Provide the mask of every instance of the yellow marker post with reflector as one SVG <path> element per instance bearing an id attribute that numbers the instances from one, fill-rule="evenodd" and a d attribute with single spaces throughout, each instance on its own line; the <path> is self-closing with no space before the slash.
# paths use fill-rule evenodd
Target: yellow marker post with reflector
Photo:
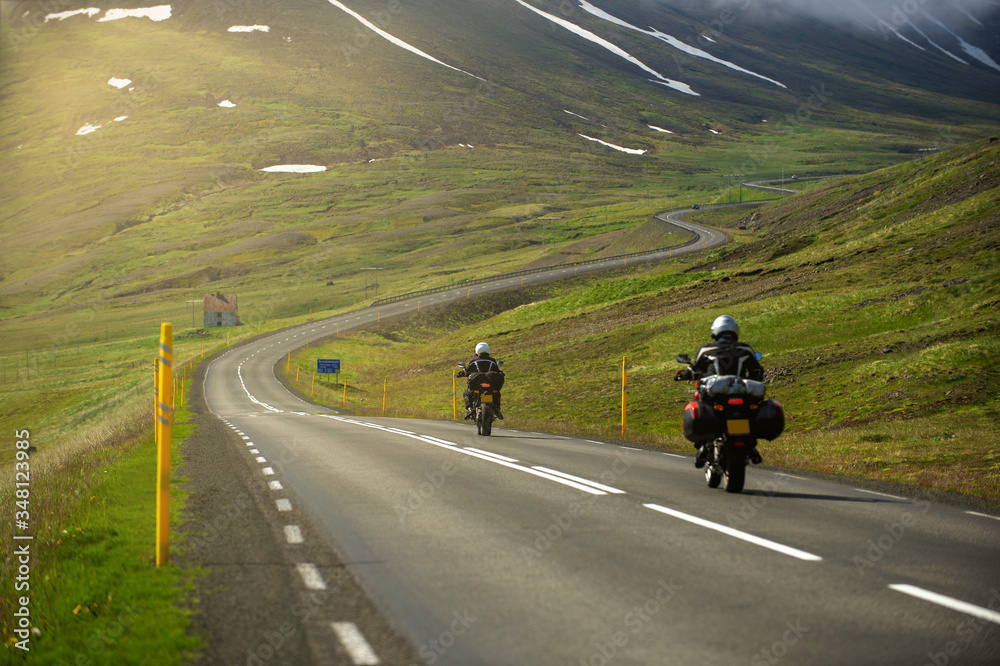
<path id="1" fill-rule="evenodd" d="M 167 566 L 169 559 L 169 516 L 170 494 L 171 438 L 171 426 L 173 410 L 172 399 L 172 383 L 173 340 L 171 323 L 162 323 L 159 356 L 158 396 L 156 416 L 157 464 L 156 519 L 156 551 L 155 556 L 156 566 Z"/>
<path id="2" fill-rule="evenodd" d="M 627 415 L 627 372 L 628 368 L 627 363 L 627 357 L 623 357 L 622 370 L 622 380 L 621 411 L 622 415 L 621 422 L 621 435 L 624 439 L 626 433 Z"/>

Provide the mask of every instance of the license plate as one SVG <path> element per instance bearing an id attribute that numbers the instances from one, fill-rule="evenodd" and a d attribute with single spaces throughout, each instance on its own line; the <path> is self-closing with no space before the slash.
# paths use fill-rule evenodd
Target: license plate
<path id="1" fill-rule="evenodd" d="M 488 403 L 492 403 L 493 401 L 493 396 L 490 394 L 485 394 L 481 396 L 481 402 Z"/>
<path id="2" fill-rule="evenodd" d="M 750 421 L 745 419 L 741 420 L 728 420 L 727 423 L 728 434 L 733 435 L 746 435 L 750 434 Z"/>

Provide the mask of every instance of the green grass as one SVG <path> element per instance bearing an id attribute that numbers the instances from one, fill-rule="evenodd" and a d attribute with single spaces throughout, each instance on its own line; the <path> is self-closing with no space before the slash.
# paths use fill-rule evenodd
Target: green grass
<path id="1" fill-rule="evenodd" d="M 200 640 L 188 635 L 189 611 L 184 609 L 194 573 L 169 566 L 154 567 L 156 446 L 145 427 L 134 425 L 132 434 L 124 433 L 116 446 L 109 442 L 58 467 L 31 463 L 30 507 L 32 542 L 14 541 L 11 536 L 13 493 L 3 491 L 4 542 L 14 544 L 29 543 L 32 554 L 27 590 L 2 597 L 3 615 L 12 617 L 15 599 L 23 595 L 30 599 L 31 633 L 26 652 L 17 647 L 12 625 L 3 627 L 4 663 L 60 664 L 183 663 L 197 652 Z M 192 428 L 183 423 L 191 414 L 179 409 L 173 431 L 173 466 L 180 464 L 182 443 Z M 171 480 L 171 520 L 176 525 L 185 501 L 179 477 Z M 5 590 L 14 590 L 16 567 L 4 562 L 0 577 Z M 35 429 L 30 438 L 40 442 L 45 431 Z M 171 536 L 175 543 L 182 541 L 175 529 Z"/>

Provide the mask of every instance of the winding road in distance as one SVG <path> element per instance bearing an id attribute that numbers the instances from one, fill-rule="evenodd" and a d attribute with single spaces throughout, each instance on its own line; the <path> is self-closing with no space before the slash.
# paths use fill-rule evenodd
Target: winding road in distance
<path id="1" fill-rule="evenodd" d="M 292 583 L 303 590 L 325 590 L 338 571 L 310 559 L 318 548 L 332 549 L 394 629 L 411 642 L 423 663 L 463 666 L 480 664 L 601 666 L 643 664 L 1000 664 L 1000 520 L 995 516 L 757 468 L 750 469 L 742 496 L 709 489 L 689 456 L 494 426 L 493 437 L 479 437 L 468 422 L 356 417 L 305 402 L 288 392 L 275 377 L 275 366 L 293 349 L 320 338 L 416 310 L 416 298 L 350 313 L 265 336 L 224 352 L 208 368 L 203 389 L 209 408 L 234 434 L 219 443 L 217 455 L 231 457 L 271 489 L 274 521 L 296 520 L 282 531 Z M 387 664 L 379 637 L 362 616 L 329 623 L 328 663 Z M 725 234 L 683 220 L 673 212 L 660 218 L 699 234 L 698 242 L 667 253 L 694 252 L 726 242 Z M 522 277 L 420 297 L 425 304 L 520 286 Z M 524 284 L 619 266 L 621 261 L 524 276 Z"/>

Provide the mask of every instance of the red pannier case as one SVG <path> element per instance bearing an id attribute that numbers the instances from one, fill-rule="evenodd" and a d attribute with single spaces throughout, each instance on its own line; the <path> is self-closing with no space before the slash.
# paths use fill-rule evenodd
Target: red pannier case
<path id="1" fill-rule="evenodd" d="M 686 439 L 692 442 L 697 443 L 713 439 L 721 435 L 723 423 L 716 416 L 711 406 L 703 402 L 697 401 L 688 404 L 683 413 L 683 433 Z"/>
<path id="2" fill-rule="evenodd" d="M 777 438 L 782 434 L 785 424 L 785 420 L 783 410 L 779 402 L 770 399 L 761 402 L 757 410 L 757 414 L 751 425 L 752 432 L 754 437 L 771 441 Z"/>

